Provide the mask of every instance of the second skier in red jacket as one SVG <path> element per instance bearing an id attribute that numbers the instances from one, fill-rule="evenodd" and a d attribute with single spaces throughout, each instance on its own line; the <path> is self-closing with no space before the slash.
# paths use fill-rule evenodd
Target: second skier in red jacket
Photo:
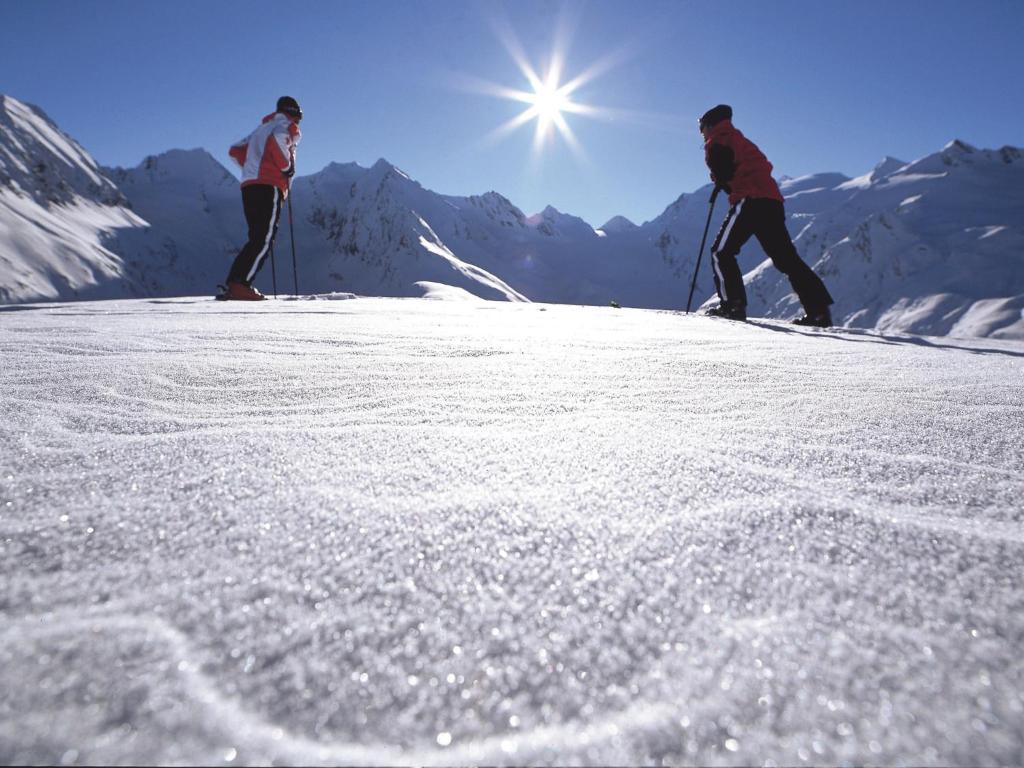
<path id="1" fill-rule="evenodd" d="M 707 314 L 738 320 L 746 320 L 747 296 L 736 257 L 749 238 L 755 236 L 776 268 L 786 274 L 804 309 L 805 315 L 794 322 L 800 325 L 828 328 L 832 323 L 830 308 L 833 300 L 821 279 L 799 256 L 785 225 L 784 198 L 771 174 L 772 166 L 763 153 L 731 124 L 732 108 L 726 105 L 718 105 L 700 117 L 699 128 L 705 140 L 705 157 L 713 182 L 729 194 L 730 208 L 711 250 L 715 286 L 721 301 L 719 305 L 709 310 Z"/>

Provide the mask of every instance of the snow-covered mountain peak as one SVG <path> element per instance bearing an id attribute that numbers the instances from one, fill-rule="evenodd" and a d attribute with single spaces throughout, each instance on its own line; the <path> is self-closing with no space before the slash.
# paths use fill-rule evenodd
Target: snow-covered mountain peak
<path id="1" fill-rule="evenodd" d="M 159 154 L 147 156 L 139 165 L 132 169 L 136 175 L 143 175 L 154 181 L 176 179 L 183 179 L 205 185 L 210 184 L 238 183 L 236 179 L 205 149 L 198 148 L 190 150 L 174 149 Z M 121 183 L 124 169 L 109 169 L 112 177 Z"/>
<path id="2" fill-rule="evenodd" d="M 883 178 L 896 172 L 907 165 L 905 161 L 886 155 L 880 162 L 875 165 L 870 174 L 871 180 L 877 180 Z"/>
<path id="3" fill-rule="evenodd" d="M 471 196 L 474 197 L 478 197 L 480 200 L 499 205 L 515 206 L 506 197 L 494 190 L 490 190 L 478 196 Z"/>
<path id="4" fill-rule="evenodd" d="M 1003 163 L 1009 164 L 1020 161 L 1024 156 L 1024 152 L 1019 148 L 1010 145 L 1006 145 L 998 150 L 999 155 Z"/>
<path id="5" fill-rule="evenodd" d="M 384 158 L 379 158 L 369 169 L 372 175 L 383 177 L 392 176 L 396 176 L 409 181 L 413 181 L 410 176 L 393 164 L 388 161 Z"/>
<path id="6" fill-rule="evenodd" d="M 977 148 L 959 139 L 954 139 L 945 145 L 940 151 L 926 156 L 909 164 L 900 170 L 900 174 L 945 174 L 953 170 L 960 172 L 965 169 L 988 169 L 995 166 L 1018 162 L 1021 158 L 1021 149 L 1007 145 L 997 150 Z"/>
<path id="7" fill-rule="evenodd" d="M 959 139 L 953 139 L 944 146 L 939 152 L 932 156 L 944 165 L 948 167 L 962 165 L 970 165 L 980 161 L 984 162 L 989 159 L 990 152 L 981 151 L 966 142 Z"/>
<path id="8" fill-rule="evenodd" d="M 687 217 L 689 211 L 696 202 L 702 199 L 705 203 L 709 200 L 712 190 L 712 185 L 708 184 L 692 193 L 682 193 L 677 199 L 667 206 L 661 214 L 650 222 L 645 222 L 645 225 L 667 226 L 678 219 Z"/>
<path id="9" fill-rule="evenodd" d="M 347 177 L 353 174 L 359 174 L 363 173 L 367 170 L 355 162 L 342 163 L 336 162 L 331 162 L 318 172 L 312 175 L 328 177 L 345 176 Z"/>
<path id="10" fill-rule="evenodd" d="M 527 218 L 526 222 L 542 234 L 555 237 L 597 237 L 595 230 L 586 222 L 582 218 L 561 212 L 552 205 L 548 205 L 539 213 Z"/>
<path id="11" fill-rule="evenodd" d="M 890 156 L 886 156 L 867 173 L 839 184 L 836 188 L 843 191 L 854 191 L 867 188 L 903 171 L 911 165 L 902 160 Z"/>
<path id="12" fill-rule="evenodd" d="M 409 194 L 415 195 L 424 190 L 422 186 L 397 167 L 386 160 L 382 157 L 356 179 L 357 186 L 366 194 L 380 195 L 397 196 L 405 200 Z"/>
<path id="13" fill-rule="evenodd" d="M 106 205 L 119 205 L 126 202 L 115 185 L 102 174 L 94 159 L 75 141 L 59 129 L 40 108 L 6 95 L 0 95 L 0 184 L 32 198 L 39 204 L 45 205 L 70 203 L 81 197 Z"/>
<path id="14" fill-rule="evenodd" d="M 331 162 L 321 170 L 312 174 L 296 177 L 293 187 L 298 195 L 308 197 L 312 195 L 325 199 L 344 200 L 354 195 L 356 183 L 367 174 L 369 170 L 353 162 L 345 163 Z"/>
<path id="15" fill-rule="evenodd" d="M 614 234 L 636 230 L 639 227 L 627 217 L 620 215 L 615 215 L 598 229 L 607 234 Z"/>
<path id="16" fill-rule="evenodd" d="M 977 149 L 971 145 L 959 139 L 953 139 L 944 146 L 941 151 L 944 153 L 959 154 L 972 154 L 978 151 Z"/>
<path id="17" fill-rule="evenodd" d="M 527 218 L 520 209 L 504 196 L 493 190 L 480 195 L 472 195 L 466 198 L 446 197 L 445 199 L 460 209 L 465 207 L 465 203 L 484 212 L 488 217 L 504 227 L 523 228 L 527 226 Z"/>
<path id="18" fill-rule="evenodd" d="M 953 140 L 943 148 L 939 155 L 950 164 L 1011 164 L 1022 159 L 1022 149 L 1009 145 L 1005 145 L 998 150 L 978 149 L 960 140 Z"/>
<path id="19" fill-rule="evenodd" d="M 563 215 L 558 209 L 551 205 L 547 205 L 540 213 L 530 216 L 529 219 L 532 222 L 539 222 L 545 219 L 553 220 Z"/>

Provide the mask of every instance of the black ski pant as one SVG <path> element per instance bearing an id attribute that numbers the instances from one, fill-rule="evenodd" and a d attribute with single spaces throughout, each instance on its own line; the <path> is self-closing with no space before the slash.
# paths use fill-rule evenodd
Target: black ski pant
<path id="1" fill-rule="evenodd" d="M 756 236 L 763 249 L 778 270 L 787 275 L 793 289 L 808 314 L 816 314 L 826 310 L 834 301 L 821 279 L 800 257 L 786 228 L 783 202 L 768 198 L 744 198 L 730 208 L 711 250 L 715 286 L 721 301 L 746 306 L 747 298 L 737 258 L 741 248 L 752 236 Z"/>
<path id="2" fill-rule="evenodd" d="M 283 198 L 282 191 L 273 185 L 253 184 L 241 188 L 244 213 L 248 226 L 248 241 L 243 247 L 233 262 L 227 280 L 233 282 L 251 284 L 271 250 L 278 228 Z"/>

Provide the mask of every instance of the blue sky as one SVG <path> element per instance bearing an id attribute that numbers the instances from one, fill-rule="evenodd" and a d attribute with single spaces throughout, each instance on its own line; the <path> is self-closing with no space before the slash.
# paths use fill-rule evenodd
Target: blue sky
<path id="1" fill-rule="evenodd" d="M 1023 54 L 1024 4 L 1018 0 L 847 2 L 530 2 L 500 3 L 444 1 L 247 2 L 96 2 L 0 0 L 0 91 L 40 106 L 104 165 L 135 165 L 147 155 L 173 148 L 204 147 L 227 165 L 226 146 L 248 132 L 285 92 L 298 98 L 306 112 L 299 173 L 315 172 L 331 161 L 370 163 L 383 156 L 430 189 L 453 195 L 499 190 L 529 214 L 549 204 L 599 225 L 617 213 L 639 222 L 655 217 L 681 193 L 693 191 L 707 180 L 695 117 L 720 101 L 733 105 L 736 125 L 763 148 L 779 174 L 798 175 L 823 171 L 864 173 L 886 154 L 910 160 L 937 150 L 953 137 L 984 147 L 1024 144 Z M 582 158 L 557 136 L 535 157 L 531 123 L 492 145 L 481 140 L 526 105 L 468 90 L 467 77 L 527 91 L 531 89 L 495 30 L 511 30 L 535 68 L 543 74 L 554 49 L 564 50 L 564 80 L 611 56 L 615 64 L 574 92 L 573 101 L 615 110 L 601 117 L 565 116 L 582 150 Z"/>

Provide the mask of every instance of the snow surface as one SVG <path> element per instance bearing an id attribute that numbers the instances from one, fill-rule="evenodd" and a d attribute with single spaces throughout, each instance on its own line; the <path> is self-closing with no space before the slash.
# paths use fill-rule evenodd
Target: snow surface
<path id="1" fill-rule="evenodd" d="M 423 298 L 440 300 L 480 302 L 484 300 L 473 294 L 463 289 L 438 283 L 426 281 L 421 281 L 415 284 L 423 290 Z"/>
<path id="2" fill-rule="evenodd" d="M 766 764 L 1020 764 L 1024 755 L 1024 507 L 1024 343 L 796 329 L 774 320 L 740 324 L 669 312 L 511 303 L 369 299 L 239 304 L 184 298 L 0 307 L 0 763 Z"/>

